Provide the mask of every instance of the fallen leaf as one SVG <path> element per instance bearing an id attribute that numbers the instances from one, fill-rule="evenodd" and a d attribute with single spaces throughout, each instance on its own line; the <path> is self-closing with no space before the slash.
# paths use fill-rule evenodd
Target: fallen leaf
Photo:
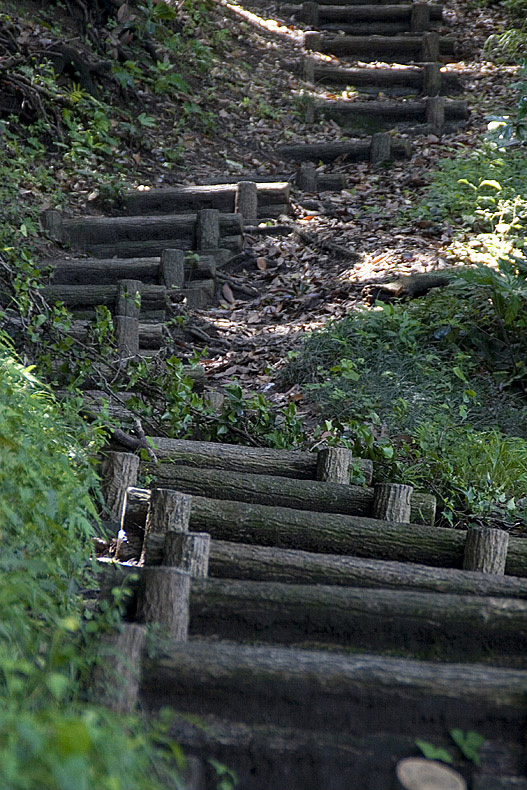
<path id="1" fill-rule="evenodd" d="M 258 257 L 256 260 L 256 264 L 257 268 L 261 271 L 266 271 L 267 267 L 267 262 L 265 258 L 263 257 Z"/>
<path id="2" fill-rule="evenodd" d="M 226 282 L 222 287 L 222 294 L 225 299 L 228 303 L 233 304 L 235 303 L 235 299 L 232 291 L 230 287 Z"/>

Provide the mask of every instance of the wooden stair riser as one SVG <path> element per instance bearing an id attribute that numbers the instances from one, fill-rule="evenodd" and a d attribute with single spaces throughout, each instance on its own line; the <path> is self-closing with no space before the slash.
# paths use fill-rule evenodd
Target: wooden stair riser
<path id="1" fill-rule="evenodd" d="M 352 737 L 381 732 L 425 738 L 439 729 L 443 732 L 454 726 L 513 743 L 522 743 L 527 717 L 524 702 L 526 672 L 458 664 L 452 665 L 366 655 L 349 657 L 338 653 L 267 647 L 257 647 L 201 642 L 183 644 L 174 645 L 169 654 L 158 660 L 145 662 L 141 695 L 143 703 L 150 709 L 169 705 L 180 711 L 218 715 L 230 720 L 301 728 L 307 730 L 345 734 Z"/>
<path id="2" fill-rule="evenodd" d="M 123 214 L 128 215 L 148 215 L 178 213 L 187 213 L 206 208 L 217 209 L 225 213 L 235 212 L 236 191 L 237 187 L 234 183 L 220 185 L 159 189 L 154 189 L 142 192 L 125 193 L 123 200 Z M 258 216 L 263 217 L 272 217 L 277 216 L 281 213 L 287 213 L 290 193 L 290 183 L 284 182 L 266 183 L 260 182 L 256 184 L 258 195 Z"/>
<path id="3" fill-rule="evenodd" d="M 376 161 L 375 149 L 371 139 L 359 140 L 341 142 L 313 143 L 279 146 L 277 153 L 281 158 L 293 160 L 299 162 L 331 162 L 337 159 L 342 159 L 347 162 L 364 161 Z M 387 159 L 405 159 L 411 157 L 412 147 L 409 141 L 405 140 L 388 140 Z"/>
<path id="4" fill-rule="evenodd" d="M 41 266 L 53 268 L 51 282 L 54 286 L 65 285 L 111 285 L 116 284 L 123 279 L 136 279 L 146 284 L 163 284 L 161 264 L 159 258 L 127 259 L 78 259 L 50 261 L 41 261 Z M 185 263 L 184 273 L 185 281 L 201 280 L 215 277 L 217 267 L 214 259 L 209 256 L 200 256 L 198 261 Z"/>
<path id="5" fill-rule="evenodd" d="M 444 37 L 439 37 L 434 32 L 421 35 L 393 36 L 372 35 L 368 36 L 332 36 L 313 32 L 309 32 L 304 35 L 306 49 L 340 57 L 345 57 L 366 62 L 390 62 L 403 64 L 415 62 L 433 62 L 440 59 L 446 62 L 455 61 L 454 46 L 451 40 Z"/>
<path id="6" fill-rule="evenodd" d="M 376 24 L 393 26 L 393 32 L 410 32 L 415 28 L 418 21 L 417 17 L 428 17 L 431 24 L 425 30 L 441 22 L 443 15 L 443 6 L 438 4 L 404 4 L 364 5 L 305 3 L 301 5 L 283 5 L 279 8 L 283 14 L 304 22 L 318 29 L 324 29 L 323 26 L 329 24 L 340 24 L 359 27 L 369 25 L 374 28 Z"/>
<path id="7" fill-rule="evenodd" d="M 317 102 L 314 106 L 314 118 L 321 117 L 333 120 L 344 127 L 371 130 L 372 126 L 376 129 L 390 129 L 412 125 L 429 124 L 434 126 L 433 113 L 435 109 L 436 100 L 421 100 L 423 101 L 393 102 L 382 101 L 376 102 L 332 101 Z M 469 115 L 466 102 L 453 100 L 449 101 L 438 99 L 444 109 L 440 124 L 462 124 L 468 119 Z"/>
<path id="8" fill-rule="evenodd" d="M 379 94 L 402 96 L 421 94 L 426 96 L 437 95 L 448 96 L 462 91 L 462 82 L 457 74 L 442 72 L 438 64 L 428 64 L 428 68 L 410 66 L 404 69 L 358 68 L 334 67 L 318 63 L 311 58 L 305 58 L 298 71 L 306 81 L 316 84 L 347 87 L 360 93 L 369 93 L 375 96 Z"/>

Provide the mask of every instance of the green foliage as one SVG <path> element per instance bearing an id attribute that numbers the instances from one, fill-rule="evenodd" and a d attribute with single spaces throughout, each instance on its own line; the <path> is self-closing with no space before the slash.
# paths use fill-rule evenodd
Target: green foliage
<path id="1" fill-rule="evenodd" d="M 450 753 L 446 749 L 435 746 L 429 742 L 420 739 L 416 739 L 415 743 L 426 759 L 435 760 L 450 764 L 453 764 L 453 759 Z"/>
<path id="2" fill-rule="evenodd" d="M 14 790 L 72 790 L 98 790 L 103 787 L 113 790 L 160 790 L 171 780 L 171 786 L 182 786 L 167 760 L 182 758 L 167 736 L 168 724 L 163 719 L 150 730 L 136 719 L 118 717 L 83 701 L 81 681 L 86 677 L 94 658 L 91 642 L 100 630 L 114 625 L 119 612 L 108 607 L 106 613 L 96 616 L 84 608 L 81 590 L 93 584 L 94 571 L 89 557 L 96 513 L 93 497 L 98 483 L 91 460 L 105 436 L 96 426 L 88 427 L 71 408 L 61 409 L 30 371 L 15 360 L 5 338 L 0 335 L 0 538 L 2 542 L 0 607 L 0 786 Z"/>
<path id="3" fill-rule="evenodd" d="M 458 747 L 466 759 L 471 761 L 477 766 L 479 766 L 481 761 L 480 759 L 479 752 L 485 740 L 483 736 L 474 731 L 463 732 L 462 730 L 456 728 L 450 730 L 449 733 L 453 741 Z"/>

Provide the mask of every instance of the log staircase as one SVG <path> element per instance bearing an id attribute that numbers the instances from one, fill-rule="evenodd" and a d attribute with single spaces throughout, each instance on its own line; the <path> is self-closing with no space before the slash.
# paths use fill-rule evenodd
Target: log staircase
<path id="1" fill-rule="evenodd" d="M 527 670 L 527 542 L 498 531 L 475 528 L 467 532 L 435 527 L 435 498 L 400 485 L 372 484 L 373 467 L 341 447 L 313 453 L 271 450 L 152 437 L 151 442 L 162 463 L 145 471 L 152 476 L 151 489 L 136 488 L 140 459 L 127 453 L 108 452 L 103 470 L 108 505 L 120 527 L 115 561 L 102 560 L 101 596 L 125 580 L 134 591 L 125 631 L 114 639 L 134 667 L 110 683 L 113 706 L 155 716 L 168 705 L 174 711 L 171 732 L 189 756 L 188 788 L 216 788 L 215 760 L 235 771 L 242 789 L 310 790 L 464 788 L 479 790 L 524 788 Z M 405 770 L 421 772 L 428 765 L 417 757 L 416 738 L 450 749 L 455 759 L 454 770 L 438 767 L 442 784 L 413 784 L 405 780 Z M 449 744 L 448 731 L 453 728 L 480 733 L 484 741 L 477 767 Z M 170 636 L 154 656 L 140 652 L 145 625 L 155 621 Z M 350 485 L 350 473 L 361 475 L 368 485 Z"/>
<path id="2" fill-rule="evenodd" d="M 101 597 L 125 579 L 134 592 L 123 631 L 109 638 L 108 662 L 116 672 L 95 680 L 94 687 L 115 710 L 140 710 L 149 717 L 169 705 L 174 711 L 171 732 L 189 757 L 186 780 L 189 790 L 211 790 L 217 786 L 214 759 L 234 770 L 244 790 L 526 790 L 527 660 L 527 542 L 494 530 L 460 531 L 436 527 L 434 498 L 403 486 L 377 485 L 371 464 L 337 448 L 312 453 L 277 451 L 151 437 L 159 464 L 148 468 L 150 488 L 138 488 L 139 457 L 110 451 L 102 464 L 107 506 L 116 530 L 116 557 L 102 560 Z M 261 220 L 278 221 L 288 213 L 290 189 L 308 193 L 345 188 L 345 175 L 316 168 L 319 163 L 369 161 L 373 164 L 410 156 L 409 134 L 446 132 L 468 119 L 465 102 L 447 98 L 463 90 L 459 78 L 441 67 L 458 56 L 452 38 L 443 34 L 441 5 L 324 0 L 280 7 L 286 21 L 305 25 L 305 53 L 295 67 L 309 89 L 353 87 L 353 99 L 318 99 L 308 108 L 307 121 L 330 117 L 356 135 L 336 141 L 282 146 L 276 153 L 300 167 L 273 183 L 249 174 L 235 184 L 219 177 L 215 184 L 125 194 L 119 216 L 68 219 L 51 210 L 43 215 L 43 227 L 65 249 L 60 258 L 41 262 L 54 273 L 44 294 L 51 300 L 63 301 L 74 313 L 73 336 L 86 338 L 97 304 L 112 310 L 121 360 L 154 353 L 168 341 L 164 324 L 182 298 L 190 308 L 204 308 L 214 300 L 221 272 L 243 248 L 245 233 L 270 232 Z M 479 766 L 467 759 L 448 736 L 453 727 L 483 736 Z M 451 750 L 455 771 L 419 759 L 416 738 Z M 169 637 L 152 657 L 144 651 L 145 625 L 156 623 Z M 99 409 L 102 393 L 86 393 L 91 408 Z M 126 414 L 127 393 L 114 409 L 117 415 Z"/>

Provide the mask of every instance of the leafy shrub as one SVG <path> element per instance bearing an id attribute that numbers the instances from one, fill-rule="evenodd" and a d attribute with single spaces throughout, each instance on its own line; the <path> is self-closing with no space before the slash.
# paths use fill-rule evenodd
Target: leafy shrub
<path id="1" fill-rule="evenodd" d="M 93 496 L 98 482 L 89 456 L 100 446 L 101 436 L 72 412 L 63 412 L 31 373 L 14 360 L 6 340 L 0 334 L 0 538 L 2 544 L 0 598 L 0 786 L 12 790 L 99 790 L 160 790 L 166 786 L 181 787 L 177 775 L 168 765 L 166 755 L 182 759 L 178 749 L 171 745 L 161 751 L 160 744 L 168 745 L 164 721 L 151 731 L 136 719 L 119 717 L 83 701 L 82 682 L 95 656 L 89 642 L 101 628 L 111 626 L 116 615 L 111 612 L 98 620 L 85 611 L 81 591 L 95 582 L 89 554 L 96 515 Z"/>

